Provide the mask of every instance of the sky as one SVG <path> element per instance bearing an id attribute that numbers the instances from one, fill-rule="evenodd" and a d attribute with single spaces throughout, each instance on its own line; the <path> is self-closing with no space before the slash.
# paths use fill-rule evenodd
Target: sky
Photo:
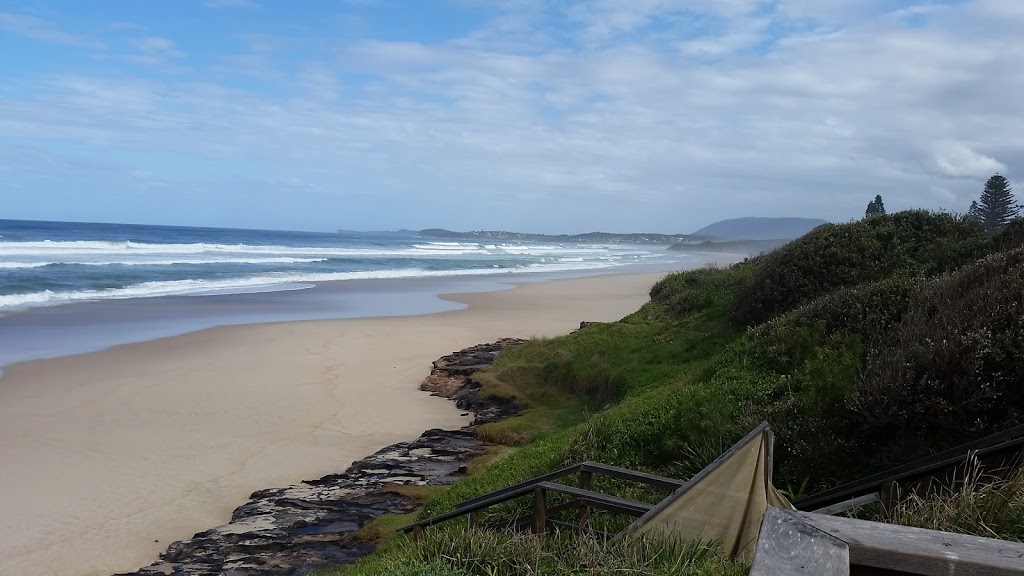
<path id="1" fill-rule="evenodd" d="M 916 208 L 964 212 L 994 172 L 1006 175 L 1022 197 L 1024 164 L 1024 2 L 1017 0 L 899 1 L 885 0 L 40 0 L 0 0 L 0 218 L 168 224 L 305 230 L 490 229 L 561 233 L 594 231 L 687 233 L 720 219 L 747 216 L 805 216 L 840 222 L 861 217 L 869 200 L 880 193 L 889 211 Z"/>

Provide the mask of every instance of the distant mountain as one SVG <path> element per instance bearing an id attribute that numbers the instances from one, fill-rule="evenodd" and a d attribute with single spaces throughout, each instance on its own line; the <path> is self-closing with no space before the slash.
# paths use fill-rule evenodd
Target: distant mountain
<path id="1" fill-rule="evenodd" d="M 829 222 L 819 219 L 800 218 L 792 217 L 746 217 L 720 221 L 698 230 L 694 235 L 703 236 L 710 236 L 726 239 L 763 240 L 792 239 L 803 235 L 818 226 Z"/>
<path id="2" fill-rule="evenodd" d="M 760 240 L 721 240 L 697 242 L 680 242 L 667 247 L 671 251 L 698 252 L 724 253 L 754 255 L 773 250 L 789 242 L 791 239 L 764 239 Z"/>
<path id="3" fill-rule="evenodd" d="M 668 245 L 680 242 L 697 242 L 710 239 L 703 236 L 682 234 L 670 235 L 654 233 L 618 233 L 594 232 L 571 235 L 555 235 L 526 233 L 503 231 L 481 231 L 459 232 L 442 229 L 425 229 L 418 232 L 419 236 L 425 238 L 450 239 L 465 239 L 477 241 L 528 241 L 551 242 L 576 242 L 618 244 L 659 244 Z"/>

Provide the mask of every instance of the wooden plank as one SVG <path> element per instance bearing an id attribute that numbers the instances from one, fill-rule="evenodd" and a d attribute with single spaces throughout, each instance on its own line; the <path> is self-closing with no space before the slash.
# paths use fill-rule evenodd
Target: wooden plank
<path id="1" fill-rule="evenodd" d="M 819 508 L 871 492 L 877 492 L 881 486 L 892 482 L 910 480 L 931 474 L 938 470 L 956 465 L 964 461 L 971 452 L 981 455 L 999 452 L 1017 447 L 1024 449 L 1024 424 L 999 433 L 960 445 L 918 460 L 879 472 L 865 477 L 807 497 L 793 503 L 796 508 L 802 510 L 810 510 Z"/>
<path id="2" fill-rule="evenodd" d="M 981 576 L 1020 576 L 1024 571 L 1024 544 L 974 536 L 803 512 L 793 512 L 797 517 L 807 524 L 847 543 L 851 565 L 883 569 L 928 576 Z"/>
<path id="3" fill-rule="evenodd" d="M 580 464 L 581 472 L 588 472 L 597 473 L 602 475 L 641 483 L 669 490 L 674 490 L 686 484 L 685 481 L 660 476 L 608 465 L 597 462 L 588 461 Z"/>
<path id="4" fill-rule="evenodd" d="M 587 463 L 584 463 L 579 476 L 579 488 L 586 490 L 590 490 L 591 488 L 592 472 L 587 467 Z M 590 507 L 586 505 L 580 505 L 579 528 L 581 530 L 586 530 L 589 528 L 590 512 Z"/>
<path id="5" fill-rule="evenodd" d="M 406 533 L 418 527 L 426 527 L 458 517 L 476 512 L 482 509 L 526 495 L 538 487 L 576 496 L 581 499 L 580 503 L 605 510 L 632 515 L 640 515 L 651 509 L 651 505 L 606 495 L 582 489 L 542 480 L 542 478 L 557 478 L 580 470 L 580 465 L 567 468 L 463 502 L 450 512 L 411 524 L 398 530 Z"/>
<path id="6" fill-rule="evenodd" d="M 546 532 L 547 521 L 546 498 L 546 492 L 543 486 L 536 486 L 534 489 L 534 511 L 533 534 L 542 534 Z"/>
<path id="7" fill-rule="evenodd" d="M 577 526 L 571 523 L 554 520 L 549 518 L 547 522 L 549 526 L 553 526 L 568 532 L 572 532 L 577 530 Z M 608 539 L 611 535 L 602 531 L 588 529 L 582 533 L 593 536 L 599 536 L 603 539 Z"/>
<path id="8" fill-rule="evenodd" d="M 553 506 L 548 506 L 547 511 L 549 525 L 552 522 L 551 517 L 562 511 L 575 508 L 581 506 L 581 502 L 578 498 L 573 500 Z M 532 526 L 533 520 L 532 512 L 530 515 L 521 516 L 512 521 L 511 525 L 518 527 Z"/>
<path id="9" fill-rule="evenodd" d="M 813 513 L 827 515 L 834 515 L 878 501 L 879 497 L 879 493 L 872 493 L 842 502 L 837 503 L 823 508 L 812 511 Z"/>
<path id="10" fill-rule="evenodd" d="M 502 489 L 463 501 L 462 503 L 456 505 L 456 509 L 470 507 L 480 502 L 512 492 L 516 492 L 524 488 L 531 488 L 541 482 L 554 480 L 566 476 L 580 472 L 580 465 L 575 465 L 548 473 L 526 481 L 518 483 Z"/>
<path id="11" fill-rule="evenodd" d="M 526 495 L 532 491 L 533 486 L 519 487 L 516 491 L 502 493 L 491 497 L 486 500 L 480 501 L 471 506 L 456 509 L 449 512 L 414 523 L 398 529 L 398 531 L 405 532 L 413 531 L 417 527 L 426 527 L 458 517 L 469 514 L 476 511 Z"/>
<path id="12" fill-rule="evenodd" d="M 768 506 L 763 518 L 749 576 L 780 576 L 795 575 L 818 576 L 848 576 L 850 572 L 850 553 L 846 543 L 807 524 L 791 512 Z"/>
<path id="13" fill-rule="evenodd" d="M 582 489 L 554 483 L 545 482 L 537 485 L 547 490 L 575 496 L 584 504 L 609 511 L 638 516 L 645 513 L 654 507 L 653 505 Z"/>

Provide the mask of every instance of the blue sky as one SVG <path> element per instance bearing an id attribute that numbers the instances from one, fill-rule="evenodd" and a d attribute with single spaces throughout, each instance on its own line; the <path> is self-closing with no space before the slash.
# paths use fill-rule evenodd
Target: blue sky
<path id="1" fill-rule="evenodd" d="M 0 217 L 322 230 L 411 228 L 502 229 L 549 232 L 622 231 L 689 232 L 718 219 L 751 215 L 806 216 L 842 221 L 861 216 L 868 200 L 881 193 L 889 210 L 916 207 L 964 211 L 994 171 L 1014 179 L 1024 168 L 1024 2 L 1001 0 L 902 2 L 886 0 L 295 0 L 0 0 Z"/>

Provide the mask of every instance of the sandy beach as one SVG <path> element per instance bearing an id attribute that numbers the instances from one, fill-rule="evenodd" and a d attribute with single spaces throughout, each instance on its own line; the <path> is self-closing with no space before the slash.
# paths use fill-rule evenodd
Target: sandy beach
<path id="1" fill-rule="evenodd" d="M 67 575 L 104 575 L 150 564 L 170 542 L 224 522 L 252 491 L 341 471 L 354 460 L 388 444 L 415 437 L 426 428 L 462 426 L 467 421 L 451 403 L 416 390 L 432 360 L 457 349 L 502 337 L 552 336 L 567 333 L 584 321 L 613 321 L 637 309 L 647 298 L 648 289 L 662 274 L 628 274 L 531 283 L 506 291 L 448 296 L 468 309 L 419 316 L 277 323 L 222 327 L 80 355 L 11 365 L 0 379 L 0 576 Z"/>

